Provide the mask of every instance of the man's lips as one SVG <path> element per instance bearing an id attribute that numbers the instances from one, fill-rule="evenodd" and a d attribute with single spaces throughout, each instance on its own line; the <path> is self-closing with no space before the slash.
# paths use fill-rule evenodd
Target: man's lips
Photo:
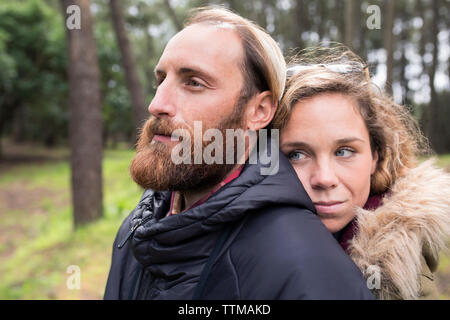
<path id="1" fill-rule="evenodd" d="M 171 142 L 172 140 L 171 141 L 171 136 L 168 135 L 156 134 L 153 136 L 153 140 L 161 142 Z"/>
<path id="2" fill-rule="evenodd" d="M 336 213 L 341 210 L 344 206 L 346 201 L 320 201 L 318 202 L 314 202 L 314 203 L 316 210 L 320 213 L 327 214 L 331 214 Z"/>

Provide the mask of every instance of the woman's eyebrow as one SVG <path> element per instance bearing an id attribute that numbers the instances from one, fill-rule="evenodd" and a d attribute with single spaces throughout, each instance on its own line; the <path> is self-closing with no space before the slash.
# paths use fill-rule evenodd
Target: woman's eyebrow
<path id="1" fill-rule="evenodd" d="M 284 143 L 279 147 L 282 148 L 301 148 L 312 148 L 310 147 L 312 146 L 305 142 L 301 141 L 289 141 Z M 342 144 L 346 144 L 357 141 L 358 142 L 364 142 L 366 141 L 362 139 L 357 137 L 347 137 L 339 139 L 338 139 L 334 141 L 336 145 Z"/>
<path id="2" fill-rule="evenodd" d="M 296 148 L 301 147 L 306 148 L 310 148 L 310 145 L 302 141 L 289 141 L 285 143 L 284 143 L 279 147 L 281 148 L 285 148 L 289 147 Z"/>
<path id="3" fill-rule="evenodd" d="M 347 137 L 345 138 L 339 139 L 335 141 L 337 145 L 338 144 L 344 144 L 354 142 L 356 141 L 365 143 L 365 140 L 362 139 L 357 137 Z"/>

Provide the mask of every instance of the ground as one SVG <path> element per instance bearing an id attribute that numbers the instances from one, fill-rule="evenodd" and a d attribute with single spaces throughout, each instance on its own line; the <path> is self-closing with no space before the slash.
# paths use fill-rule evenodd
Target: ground
<path id="1" fill-rule="evenodd" d="M 114 150 L 105 152 L 104 169 L 104 217 L 89 225 L 73 231 L 70 188 L 70 173 L 68 161 L 68 150 L 62 149 L 49 150 L 31 146 L 21 145 L 3 149 L 8 152 L 0 163 L 0 299 L 102 299 L 109 269 L 113 240 L 122 220 L 136 205 L 142 191 L 132 181 L 128 173 L 128 166 L 134 151 L 128 150 Z M 81 289 L 70 290 L 67 285 L 71 275 L 67 272 L 70 265 L 80 266 L 81 275 Z"/>

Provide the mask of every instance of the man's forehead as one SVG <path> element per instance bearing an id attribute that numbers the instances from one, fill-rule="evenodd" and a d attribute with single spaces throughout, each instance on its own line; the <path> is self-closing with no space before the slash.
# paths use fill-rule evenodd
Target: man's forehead
<path id="1" fill-rule="evenodd" d="M 167 44 L 158 64 L 157 68 L 165 68 L 167 64 L 181 63 L 193 65 L 202 65 L 206 68 L 210 67 L 223 68 L 228 68 L 233 65 L 237 67 L 240 66 L 243 60 L 244 52 L 241 39 L 236 31 L 232 28 L 226 28 L 214 25 L 204 24 L 195 24 L 185 28 L 174 36 Z"/>

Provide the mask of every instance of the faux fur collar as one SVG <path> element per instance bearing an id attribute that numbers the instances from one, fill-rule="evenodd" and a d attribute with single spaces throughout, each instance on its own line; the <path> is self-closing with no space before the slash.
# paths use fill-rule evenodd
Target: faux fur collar
<path id="1" fill-rule="evenodd" d="M 439 259 L 439 252 L 446 247 L 446 242 L 450 237 L 450 175 L 443 170 L 436 167 L 433 160 L 429 160 L 410 170 L 406 176 L 398 180 L 392 188 L 390 195 L 383 199 L 383 204 L 374 211 L 369 211 L 362 209 L 357 209 L 358 230 L 349 245 L 349 253 L 353 260 L 367 278 L 373 275 L 374 265 L 380 268 L 380 289 L 373 291 L 378 299 L 417 299 L 420 294 L 420 275 L 422 271 L 422 256 L 424 256 L 431 271 L 436 271 Z"/>

